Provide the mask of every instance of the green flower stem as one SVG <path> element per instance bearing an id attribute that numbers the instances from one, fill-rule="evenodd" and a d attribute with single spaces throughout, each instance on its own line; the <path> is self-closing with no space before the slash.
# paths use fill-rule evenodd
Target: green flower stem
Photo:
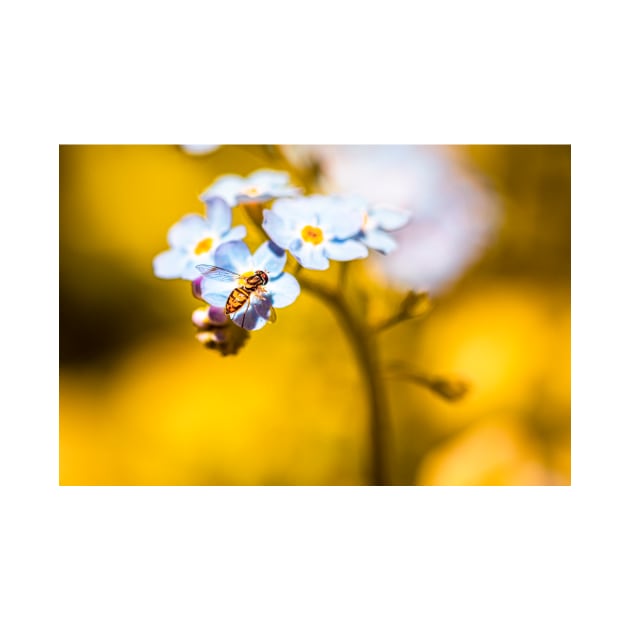
<path id="1" fill-rule="evenodd" d="M 340 293 L 313 282 L 301 275 L 300 280 L 301 286 L 319 298 L 333 311 L 350 341 L 365 378 L 365 384 L 369 405 L 370 450 L 371 456 L 370 485 L 388 485 L 386 471 L 386 461 L 385 456 L 386 444 L 387 408 L 382 377 L 380 372 L 376 344 L 375 340 L 364 323 L 353 314 L 347 302 Z"/>

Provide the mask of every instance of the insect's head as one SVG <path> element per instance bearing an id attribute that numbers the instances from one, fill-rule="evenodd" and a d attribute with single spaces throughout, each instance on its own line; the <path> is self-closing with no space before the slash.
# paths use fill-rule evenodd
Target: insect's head
<path id="1" fill-rule="evenodd" d="M 258 269 L 255 273 L 260 279 L 262 285 L 266 285 L 268 283 L 269 279 L 268 275 L 265 271 L 259 270 Z"/>

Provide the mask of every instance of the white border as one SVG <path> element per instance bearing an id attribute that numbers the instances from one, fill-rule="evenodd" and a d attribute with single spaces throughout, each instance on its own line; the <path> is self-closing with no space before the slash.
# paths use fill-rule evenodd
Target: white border
<path id="1" fill-rule="evenodd" d="M 621 92 L 628 41 L 613 2 L 586 11 L 581 5 L 560 3 L 390 3 L 386 5 L 320 2 L 315 5 L 241 2 L 228 6 L 191 2 L 175 5 L 148 3 L 59 3 L 11 9 L 4 47 L 13 54 L 4 89 L 9 142 L 3 147 L 7 228 L 3 257 L 5 378 L 2 448 L 5 603 L 2 627 L 127 628 L 495 628 L 622 627 L 630 621 L 622 599 L 623 572 L 629 558 L 624 507 L 627 415 L 625 358 L 628 338 L 619 272 L 627 269 L 625 161 L 614 148 L 626 148 L 628 103 Z M 57 143 L 274 142 L 285 143 L 573 143 L 574 399 L 573 488 L 58 488 L 55 456 L 57 387 L 55 333 L 57 297 Z"/>

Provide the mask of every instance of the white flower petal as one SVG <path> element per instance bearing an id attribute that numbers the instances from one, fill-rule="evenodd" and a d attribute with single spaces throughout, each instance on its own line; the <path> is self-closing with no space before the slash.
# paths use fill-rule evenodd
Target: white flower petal
<path id="1" fill-rule="evenodd" d="M 367 246 L 384 254 L 387 254 L 393 251 L 397 246 L 396 240 L 389 234 L 382 230 L 377 228 L 369 231 L 362 236 L 361 239 Z"/>
<path id="2" fill-rule="evenodd" d="M 183 272 L 185 268 L 187 260 L 186 254 L 180 250 L 168 250 L 157 255 L 153 261 L 153 267 L 154 275 L 160 278 L 169 279 L 181 278 Z"/>
<path id="3" fill-rule="evenodd" d="M 411 218 L 411 211 L 403 209 L 399 209 L 382 207 L 375 207 L 369 210 L 369 217 L 380 227 L 386 230 L 395 230 L 401 228 L 409 222 Z"/>
<path id="4" fill-rule="evenodd" d="M 256 251 L 252 257 L 254 267 L 257 269 L 265 270 L 271 279 L 278 276 L 282 271 L 286 263 L 287 257 L 286 252 L 270 241 L 265 241 Z"/>
<path id="5" fill-rule="evenodd" d="M 216 265 L 223 268 L 240 274 L 249 271 L 253 270 L 253 261 L 247 245 L 241 241 L 232 241 L 223 244 L 218 248 L 215 254 Z"/>
<path id="6" fill-rule="evenodd" d="M 303 267 L 310 269 L 321 270 L 329 269 L 329 262 L 324 253 L 321 246 L 314 246 L 310 244 L 303 244 L 301 248 L 293 247 L 289 250 Z"/>
<path id="7" fill-rule="evenodd" d="M 269 283 L 268 288 L 274 306 L 278 308 L 282 308 L 291 304 L 296 300 L 300 293 L 300 285 L 293 275 L 287 273 L 283 273 Z"/>
<path id="8" fill-rule="evenodd" d="M 224 175 L 219 178 L 201 194 L 200 198 L 204 201 L 214 196 L 223 198 L 230 207 L 237 206 L 236 197 L 243 187 L 243 178 L 236 175 Z"/>
<path id="9" fill-rule="evenodd" d="M 230 228 L 232 220 L 232 212 L 230 206 L 222 197 L 214 196 L 204 198 L 204 202 L 206 206 L 207 224 L 213 234 L 221 235 L 227 232 Z"/>
<path id="10" fill-rule="evenodd" d="M 341 261 L 346 261 L 368 257 L 368 249 L 364 244 L 348 238 L 348 240 L 338 242 L 334 241 L 328 241 L 324 246 L 324 251 L 327 257 L 332 260 Z"/>
<path id="11" fill-rule="evenodd" d="M 186 248 L 202 238 L 208 232 L 208 226 L 203 216 L 190 214 L 185 216 L 178 222 L 169 229 L 167 240 L 170 246 L 174 248 Z"/>

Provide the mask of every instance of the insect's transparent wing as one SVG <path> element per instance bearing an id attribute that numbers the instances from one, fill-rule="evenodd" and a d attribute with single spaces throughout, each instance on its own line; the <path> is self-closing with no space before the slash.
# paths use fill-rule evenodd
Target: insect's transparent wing
<path id="1" fill-rule="evenodd" d="M 248 299 L 239 309 L 230 315 L 233 322 L 237 325 L 247 330 L 253 330 L 255 327 L 258 319 L 258 315 L 252 307 L 250 310 L 251 303 L 251 299 Z"/>
<path id="2" fill-rule="evenodd" d="M 196 269 L 200 272 L 202 276 L 216 280 L 223 281 L 232 281 L 238 278 L 239 274 L 229 270 L 220 267 L 208 265 L 197 265 Z"/>
<path id="3" fill-rule="evenodd" d="M 247 302 L 244 314 L 240 325 L 244 328 L 247 329 L 248 323 L 250 326 L 249 330 L 253 326 L 253 322 L 248 322 L 247 318 L 251 304 L 251 299 L 247 301 Z M 254 313 L 253 310 L 252 313 Z"/>

